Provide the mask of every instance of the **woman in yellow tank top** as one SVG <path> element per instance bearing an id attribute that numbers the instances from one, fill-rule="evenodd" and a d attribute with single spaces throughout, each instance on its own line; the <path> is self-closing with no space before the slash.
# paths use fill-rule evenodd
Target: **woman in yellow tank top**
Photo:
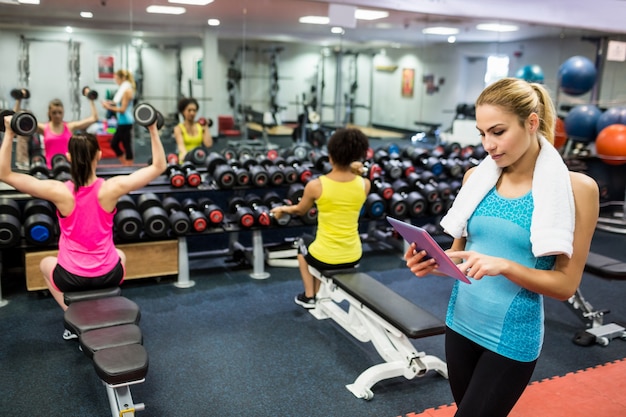
<path id="1" fill-rule="evenodd" d="M 177 146 L 180 161 L 184 160 L 187 153 L 199 146 L 203 146 L 209 149 L 213 144 L 213 140 L 207 125 L 203 125 L 196 120 L 197 113 L 199 109 L 199 105 L 196 99 L 192 98 L 183 98 L 179 100 L 178 109 L 183 118 L 182 122 L 175 126 L 174 131 L 174 135 Z"/>
<path id="2" fill-rule="evenodd" d="M 307 241 L 301 245 L 298 257 L 299 267 L 304 286 L 304 292 L 297 295 L 294 301 L 305 308 L 315 308 L 315 295 L 319 290 L 320 282 L 311 275 L 308 269 L 309 265 L 319 269 L 334 269 L 355 266 L 361 259 L 362 249 L 358 228 L 359 215 L 371 187 L 370 181 L 360 175 L 356 162 L 364 159 L 369 145 L 368 137 L 357 129 L 338 129 L 329 139 L 327 147 L 332 170 L 328 173 L 311 180 L 305 186 L 302 198 L 297 205 L 281 206 L 272 209 L 271 213 L 278 218 L 284 213 L 295 215 L 304 215 L 315 203 L 317 210 L 317 228 L 314 240 L 309 245 Z"/>

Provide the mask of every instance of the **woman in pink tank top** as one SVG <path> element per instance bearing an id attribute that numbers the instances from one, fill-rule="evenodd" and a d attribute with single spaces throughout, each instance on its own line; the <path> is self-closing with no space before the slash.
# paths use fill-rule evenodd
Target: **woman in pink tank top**
<path id="1" fill-rule="evenodd" d="M 40 269 L 44 276 L 49 290 L 63 310 L 67 309 L 63 299 L 63 292 L 117 285 L 123 281 L 125 254 L 114 246 L 112 225 L 118 199 L 132 191 L 144 187 L 163 173 L 166 168 L 165 153 L 155 123 L 148 128 L 150 133 L 152 156 L 150 164 L 126 175 L 118 175 L 105 180 L 96 176 L 96 167 L 101 157 L 101 151 L 95 136 L 87 133 L 74 133 L 68 141 L 68 157 L 71 164 L 71 180 L 64 182 L 53 179 L 42 180 L 30 175 L 11 171 L 12 140 L 4 140 L 0 147 L 0 180 L 20 191 L 33 197 L 48 200 L 56 206 L 60 232 L 58 257 L 48 256 L 41 261 Z M 15 134 L 11 128 L 11 116 L 6 116 L 2 122 L 9 138 Z"/>

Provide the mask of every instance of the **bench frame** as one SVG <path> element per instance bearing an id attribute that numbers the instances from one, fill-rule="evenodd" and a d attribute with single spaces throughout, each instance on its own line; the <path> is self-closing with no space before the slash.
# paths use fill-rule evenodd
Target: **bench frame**
<path id="1" fill-rule="evenodd" d="M 369 400 L 373 397 L 372 387 L 377 383 L 386 379 L 402 376 L 408 380 L 424 376 L 429 370 L 433 370 L 448 379 L 447 364 L 439 358 L 417 350 L 407 336 L 401 331 L 368 307 L 362 302 L 342 289 L 336 284 L 331 276 L 326 276 L 316 269 L 309 265 L 309 270 L 321 283 L 320 289 L 316 297 L 316 307 L 308 311 L 319 320 L 331 318 L 360 342 L 371 342 L 385 362 L 370 367 L 360 374 L 353 383 L 346 385 L 347 389 L 358 398 Z M 337 304 L 346 301 L 349 305 L 347 311 Z M 354 270 L 336 271 L 348 273 Z"/>

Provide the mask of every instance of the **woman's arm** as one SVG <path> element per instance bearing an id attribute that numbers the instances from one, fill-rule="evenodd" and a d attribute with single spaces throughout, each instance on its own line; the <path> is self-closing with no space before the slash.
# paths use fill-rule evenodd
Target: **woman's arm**
<path id="1" fill-rule="evenodd" d="M 181 161 L 183 161 L 187 153 L 187 152 L 186 148 L 184 144 L 184 140 L 182 132 L 180 125 L 176 125 L 173 131 L 175 140 L 177 147 L 180 162 Z"/>
<path id="2" fill-rule="evenodd" d="M 47 200 L 51 202 L 62 212 L 66 212 L 73 207 L 73 199 L 69 191 L 62 182 L 55 180 L 41 180 L 31 175 L 13 172 L 11 168 L 12 146 L 13 138 L 15 134 L 12 130 L 10 124 L 11 116 L 7 116 L 1 121 L 5 126 L 5 132 L 4 137 L 0 146 L 0 180 L 11 186 L 17 190 L 33 197 Z"/>
<path id="3" fill-rule="evenodd" d="M 108 211 L 112 211 L 117 203 L 118 199 L 122 196 L 147 185 L 152 181 L 164 173 L 166 168 L 166 159 L 164 150 L 155 122 L 148 127 L 151 139 L 152 159 L 152 163 L 145 167 L 139 169 L 130 174 L 115 176 L 105 181 L 102 187 L 99 195 L 101 206 Z"/>
<path id="4" fill-rule="evenodd" d="M 207 148 L 209 148 L 213 146 L 213 139 L 208 126 L 204 126 L 200 125 L 203 131 L 203 145 Z"/>
<path id="5" fill-rule="evenodd" d="M 292 215 L 301 216 L 307 213 L 307 212 L 314 204 L 321 194 L 321 182 L 318 177 L 307 183 L 304 189 L 303 196 L 297 204 L 293 205 L 285 205 L 276 207 L 270 210 L 270 213 L 278 219 L 285 213 Z"/>
<path id="6" fill-rule="evenodd" d="M 67 124 L 70 131 L 73 132 L 77 130 L 84 130 L 88 127 L 94 123 L 98 122 L 98 116 L 97 111 L 94 100 L 89 100 L 91 113 L 90 116 L 81 120 L 77 121 L 68 122 Z"/>

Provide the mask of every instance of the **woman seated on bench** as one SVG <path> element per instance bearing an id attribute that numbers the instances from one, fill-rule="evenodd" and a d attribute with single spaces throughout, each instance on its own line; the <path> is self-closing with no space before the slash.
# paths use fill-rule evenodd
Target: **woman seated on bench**
<path id="1" fill-rule="evenodd" d="M 451 390 L 458 409 L 455 416 L 507 416 L 523 392 L 530 380 L 542 347 L 544 328 L 543 295 L 565 301 L 574 294 L 580 283 L 599 212 L 599 191 L 594 180 L 581 173 L 569 172 L 553 145 L 556 115 L 553 103 L 544 86 L 513 78 L 506 78 L 489 85 L 476 101 L 476 126 L 488 155 L 479 165 L 466 173 L 462 187 L 451 209 L 441 221 L 443 229 L 455 238 L 448 254 L 471 279 L 471 285 L 455 282 L 447 311 L 445 345 Z M 426 259 L 424 251 L 416 251 L 414 243 L 405 254 L 408 266 L 418 278 L 437 271 L 434 260 Z"/>
<path id="2" fill-rule="evenodd" d="M 309 265 L 321 270 L 348 268 L 357 265 L 363 255 L 358 228 L 358 221 L 361 209 L 370 190 L 370 182 L 360 175 L 360 161 L 365 158 L 369 143 L 367 136 L 357 129 L 338 129 L 329 139 L 327 147 L 332 171 L 306 183 L 302 197 L 297 205 L 276 207 L 270 211 L 277 219 L 284 213 L 295 215 L 303 215 L 316 203 L 317 212 L 317 230 L 314 240 L 301 243 L 298 258 L 299 268 L 304 286 L 304 292 L 299 294 L 295 298 L 296 303 L 307 309 L 315 308 L 315 296 L 319 289 L 321 283 L 311 275 L 308 269 Z"/>
<path id="3" fill-rule="evenodd" d="M 67 309 L 63 299 L 63 292 L 93 289 L 119 285 L 123 281 L 125 256 L 121 250 L 115 248 L 113 240 L 113 220 L 118 199 L 132 191 L 142 188 L 162 174 L 166 167 L 165 154 L 155 123 L 148 127 L 151 136 L 152 163 L 127 175 L 114 176 L 106 180 L 96 177 L 96 167 L 102 155 L 96 138 L 93 134 L 75 133 L 69 141 L 67 157 L 71 164 L 71 180 L 64 182 L 52 179 L 41 180 L 31 175 L 13 172 L 11 168 L 12 140 L 3 140 L 0 150 L 0 180 L 33 197 L 48 200 L 56 206 L 60 229 L 58 257 L 45 257 L 39 264 L 50 292 L 63 310 Z M 2 122 L 5 126 L 5 138 L 12 138 L 11 116 L 6 116 Z M 74 338 L 65 333 L 64 338 Z"/>

